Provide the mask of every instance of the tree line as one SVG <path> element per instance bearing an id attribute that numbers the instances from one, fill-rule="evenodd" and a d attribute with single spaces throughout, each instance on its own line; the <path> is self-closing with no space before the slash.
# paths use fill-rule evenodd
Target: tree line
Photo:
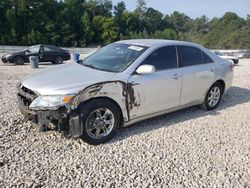
<path id="1" fill-rule="evenodd" d="M 113 5 L 111 0 L 14 0 L 1 0 L 0 5 L 0 45 L 22 45 L 45 44 L 53 44 L 58 46 L 71 47 L 82 47 L 94 45 L 104 45 L 119 40 L 137 38 L 147 38 L 170 39 L 189 41 L 199 43 L 209 48 L 224 49 L 250 49 L 250 15 L 245 18 L 240 18 L 237 14 L 230 12 L 225 13 L 221 18 L 214 18 L 210 20 L 204 15 L 193 19 L 183 13 L 176 11 L 170 14 L 165 15 L 156 9 L 147 6 L 144 0 L 137 0 L 137 8 L 133 11 L 128 11 L 124 0 Z"/>

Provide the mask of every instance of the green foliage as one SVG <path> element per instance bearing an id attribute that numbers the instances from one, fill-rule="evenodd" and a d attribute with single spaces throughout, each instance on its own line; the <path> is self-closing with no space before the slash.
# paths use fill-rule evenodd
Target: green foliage
<path id="1" fill-rule="evenodd" d="M 117 28 L 115 24 L 114 20 L 112 17 L 110 18 L 102 16 L 95 16 L 93 20 L 93 24 L 95 32 L 95 40 L 100 42 L 102 44 L 107 44 L 114 41 L 118 39 L 118 33 Z"/>
<path id="2" fill-rule="evenodd" d="M 222 18 L 214 18 L 210 20 L 205 16 L 193 19 L 182 13 L 176 11 L 169 15 L 164 15 L 159 11 L 146 6 L 146 0 L 137 0 L 137 8 L 133 11 L 127 11 L 124 1 L 120 1 L 114 7 L 111 0 L 16 0 L 1 0 L 0 5 L 0 44 L 5 45 L 19 45 L 48 44 L 54 44 L 60 46 L 75 46 L 102 45 L 119 40 L 137 38 L 153 38 L 190 41 L 199 43 L 209 48 L 250 48 L 250 14 L 246 19 L 239 17 L 236 13 L 227 12 Z"/>
<path id="3" fill-rule="evenodd" d="M 83 34 L 82 39 L 81 46 L 84 46 L 91 43 L 93 39 L 94 35 L 94 30 L 93 32 L 92 24 L 91 24 L 89 16 L 87 12 L 85 12 L 81 20 L 82 24 Z"/>

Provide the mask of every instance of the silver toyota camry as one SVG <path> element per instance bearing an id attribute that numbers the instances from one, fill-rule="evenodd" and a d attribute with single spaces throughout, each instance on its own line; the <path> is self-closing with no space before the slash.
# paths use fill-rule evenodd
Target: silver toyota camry
<path id="1" fill-rule="evenodd" d="M 136 122 L 188 107 L 198 105 L 207 110 L 212 110 L 217 107 L 224 93 L 229 89 L 232 84 L 234 67 L 232 63 L 219 57 L 202 46 L 197 44 L 179 41 L 163 40 L 127 40 L 113 43 L 102 48 L 85 59 L 80 61 L 59 66 L 28 76 L 23 82 L 18 85 L 18 101 L 20 109 L 27 119 L 37 123 L 40 131 L 45 131 L 52 127 L 65 132 L 69 136 L 75 138 L 79 137 L 90 144 L 96 145 L 111 139 L 120 127 L 127 126 Z"/>

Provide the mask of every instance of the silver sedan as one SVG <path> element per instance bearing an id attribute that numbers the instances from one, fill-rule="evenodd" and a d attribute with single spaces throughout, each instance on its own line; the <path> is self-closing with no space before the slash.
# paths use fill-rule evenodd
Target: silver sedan
<path id="1" fill-rule="evenodd" d="M 20 108 L 26 118 L 38 124 L 39 130 L 42 131 L 49 129 L 51 123 L 55 124 L 57 128 L 66 132 L 73 138 L 80 137 L 88 143 L 96 145 L 105 142 L 113 137 L 120 126 L 127 126 L 136 122 L 188 107 L 198 105 L 207 110 L 212 110 L 217 107 L 224 93 L 231 87 L 233 78 L 233 70 L 234 66 L 231 62 L 222 59 L 202 46 L 188 42 L 164 40 L 127 40 L 114 43 L 102 48 L 95 53 L 77 63 L 72 63 L 55 67 L 30 76 L 23 81 L 18 88 L 18 99 Z"/>

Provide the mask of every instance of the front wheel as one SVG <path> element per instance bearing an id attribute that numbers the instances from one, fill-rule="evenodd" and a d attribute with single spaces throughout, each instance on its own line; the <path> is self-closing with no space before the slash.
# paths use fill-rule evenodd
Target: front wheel
<path id="1" fill-rule="evenodd" d="M 105 142 L 109 140 L 113 137 L 117 130 L 120 126 L 121 120 L 120 122 L 121 117 L 119 108 L 116 105 L 109 101 L 102 99 L 97 99 L 88 102 L 84 104 L 80 108 L 80 112 L 82 120 L 81 123 L 82 121 L 83 131 L 81 137 L 84 141 L 88 143 L 93 145 L 97 145 Z"/>
<path id="2" fill-rule="evenodd" d="M 202 108 L 206 110 L 212 110 L 216 108 L 218 106 L 222 96 L 222 91 L 223 93 L 222 87 L 220 83 L 216 83 L 211 86 L 211 87 L 208 91 L 205 99 L 202 105 Z"/>
<path id="3" fill-rule="evenodd" d="M 15 65 L 24 65 L 24 59 L 22 57 L 18 56 L 16 57 L 15 57 L 13 61 Z"/>

